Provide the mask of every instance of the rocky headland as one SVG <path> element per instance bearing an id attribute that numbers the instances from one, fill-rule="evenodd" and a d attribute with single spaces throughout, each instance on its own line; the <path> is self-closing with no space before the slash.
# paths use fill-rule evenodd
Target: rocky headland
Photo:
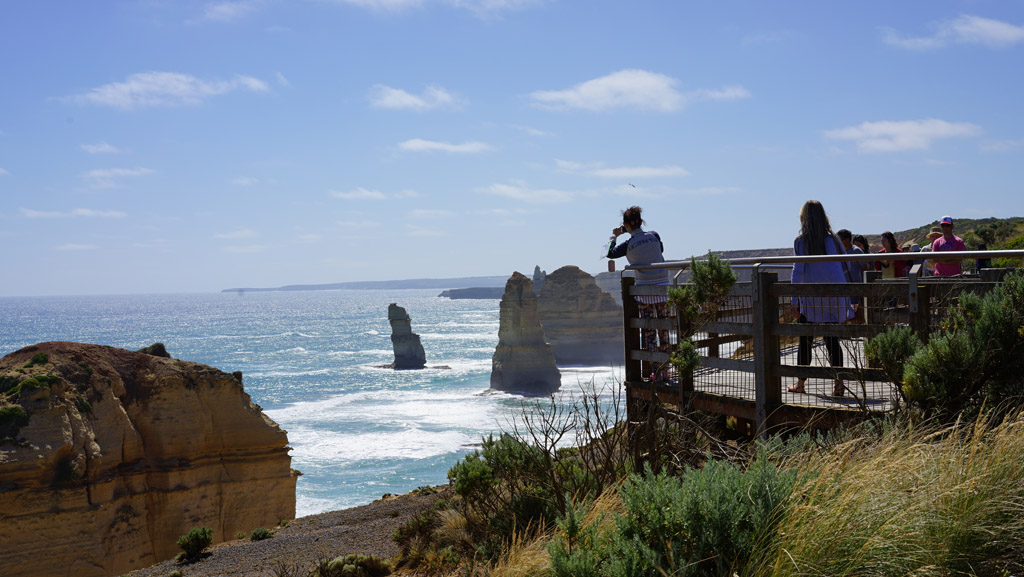
<path id="1" fill-rule="evenodd" d="M 216 543 L 258 527 L 271 527 L 294 516 L 296 472 L 291 469 L 287 435 L 244 392 L 240 373 L 229 374 L 205 365 L 104 346 L 50 341 L 21 349 L 0 359 L 0 539 L 0 565 L 5 576 L 112 576 L 174 557 L 179 551 L 175 540 L 196 526 L 211 527 Z"/>
<path id="2" fill-rule="evenodd" d="M 530 279 L 518 272 L 514 272 L 507 282 L 500 306 L 499 341 L 492 359 L 491 389 L 533 395 L 547 394 L 560 388 L 560 376 L 550 344 L 545 341 L 544 329 L 539 319 L 537 299 Z"/>
<path id="3" fill-rule="evenodd" d="M 566 265 L 548 274 L 538 297 L 538 313 L 547 340 L 559 365 L 623 365 L 624 347 L 622 324 L 622 309 L 611 296 L 597 285 L 593 277 L 576 266 Z"/>

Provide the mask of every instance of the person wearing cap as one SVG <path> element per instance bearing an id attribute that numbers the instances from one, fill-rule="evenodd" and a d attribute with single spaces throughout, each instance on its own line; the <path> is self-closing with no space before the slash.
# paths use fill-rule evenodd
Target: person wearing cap
<path id="1" fill-rule="evenodd" d="M 939 225 L 941 230 L 942 236 L 934 240 L 931 247 L 932 252 L 966 251 L 966 247 L 964 241 L 953 234 L 954 225 L 953 220 L 950 216 L 944 216 L 940 221 Z M 947 259 L 935 258 L 935 276 L 952 276 L 962 274 L 961 260 L 957 259 Z"/>
<path id="2" fill-rule="evenodd" d="M 921 249 L 921 252 L 931 252 L 932 248 L 932 243 L 938 238 L 942 237 L 941 227 L 933 226 L 926 237 L 927 241 Z M 923 264 L 923 276 L 934 276 L 935 263 L 934 260 L 926 259 Z"/>

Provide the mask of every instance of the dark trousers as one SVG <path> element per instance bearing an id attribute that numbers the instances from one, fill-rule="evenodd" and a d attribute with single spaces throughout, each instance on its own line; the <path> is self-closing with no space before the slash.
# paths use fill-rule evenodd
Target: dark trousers
<path id="1" fill-rule="evenodd" d="M 831 366 L 836 367 L 843 366 L 843 352 L 839 337 L 823 337 Z M 811 348 L 813 336 L 800 336 L 798 348 L 798 365 L 809 366 L 811 363 Z M 797 322 L 802 323 L 808 322 L 805 316 L 801 315 Z"/>

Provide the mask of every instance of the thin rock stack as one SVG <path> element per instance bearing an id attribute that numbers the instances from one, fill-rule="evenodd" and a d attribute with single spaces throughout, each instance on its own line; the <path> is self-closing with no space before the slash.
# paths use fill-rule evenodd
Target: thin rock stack
<path id="1" fill-rule="evenodd" d="M 516 271 L 507 282 L 500 306 L 499 341 L 492 359 L 491 389 L 533 395 L 548 394 L 559 389 L 561 376 L 555 362 L 551 347 L 545 342 L 544 329 L 539 320 L 537 301 L 531 279 Z"/>
<path id="2" fill-rule="evenodd" d="M 397 370 L 416 369 L 422 369 L 426 366 L 425 353 L 419 336 L 411 331 L 411 320 L 405 309 L 392 302 L 388 309 L 388 317 L 392 330 L 391 340 L 392 340 L 395 357 L 393 368 Z"/>

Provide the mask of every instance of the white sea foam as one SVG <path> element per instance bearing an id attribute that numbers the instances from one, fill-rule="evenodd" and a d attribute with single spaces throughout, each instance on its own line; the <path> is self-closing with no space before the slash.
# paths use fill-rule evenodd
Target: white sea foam
<path id="1" fill-rule="evenodd" d="M 335 372 L 330 369 L 312 369 L 314 370 L 298 371 L 272 370 L 268 371 L 253 371 L 245 376 L 255 378 L 291 378 L 308 376 L 329 375 Z"/>
<path id="2" fill-rule="evenodd" d="M 384 432 L 343 433 L 299 426 L 289 432 L 289 441 L 293 448 L 292 455 L 299 462 L 346 462 L 391 459 L 420 459 L 463 450 L 463 445 L 475 441 L 477 437 L 466 432 L 450 430 L 431 431 L 416 427 Z"/>

